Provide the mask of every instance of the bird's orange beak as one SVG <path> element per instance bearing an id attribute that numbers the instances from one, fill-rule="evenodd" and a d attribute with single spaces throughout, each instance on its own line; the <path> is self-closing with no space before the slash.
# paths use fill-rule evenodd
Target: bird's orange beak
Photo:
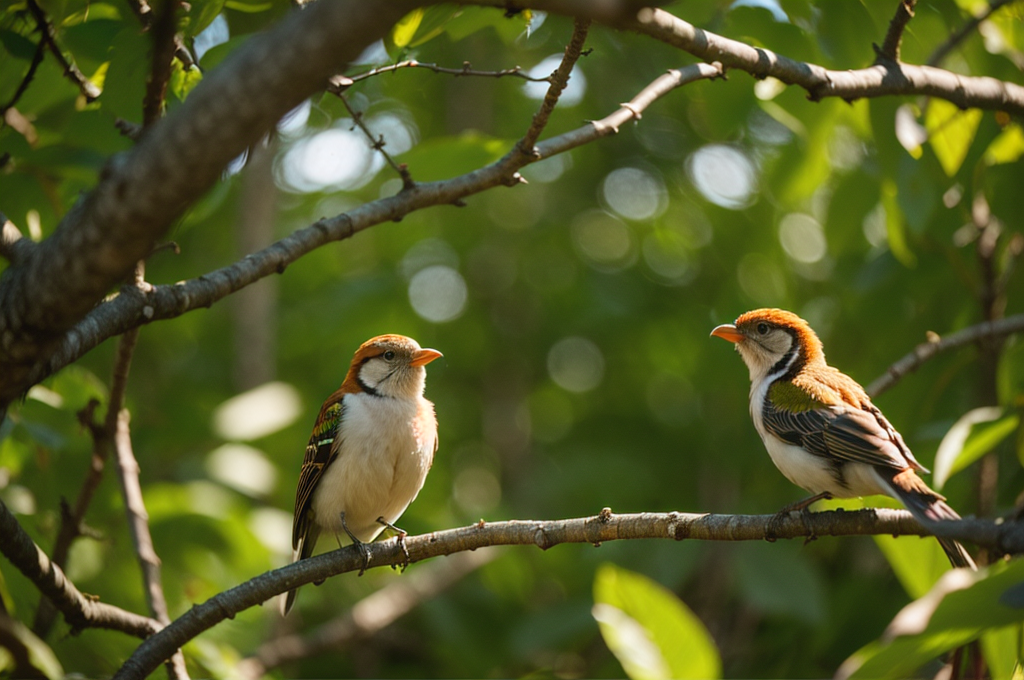
<path id="1" fill-rule="evenodd" d="M 438 358 L 443 357 L 442 353 L 434 349 L 424 348 L 414 353 L 410 365 L 414 367 L 424 366 Z"/>
<path id="2" fill-rule="evenodd" d="M 744 336 L 739 332 L 733 324 L 722 324 L 713 329 L 710 335 L 718 337 L 733 343 L 737 343 L 744 339 Z"/>

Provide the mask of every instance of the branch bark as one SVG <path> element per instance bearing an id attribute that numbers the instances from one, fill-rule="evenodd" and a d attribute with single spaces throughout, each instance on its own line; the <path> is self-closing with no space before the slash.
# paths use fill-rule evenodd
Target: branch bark
<path id="1" fill-rule="evenodd" d="M 458 582 L 467 575 L 496 558 L 499 548 L 484 548 L 477 551 L 452 555 L 450 559 L 414 571 L 404 578 L 395 581 L 363 599 L 342 615 L 322 625 L 305 635 L 288 635 L 265 643 L 239 664 L 237 671 L 242 678 L 253 680 L 263 677 L 269 671 L 290 662 L 328 652 L 339 652 L 352 643 L 372 636 L 409 612 L 423 602 L 432 599 Z"/>
<path id="2" fill-rule="evenodd" d="M 123 289 L 119 295 L 99 305 L 65 335 L 54 353 L 34 366 L 25 379 L 24 389 L 79 358 L 102 342 L 127 330 L 156 320 L 173 318 L 198 308 L 207 308 L 228 295 L 264 277 L 283 272 L 294 261 L 327 243 L 346 239 L 358 232 L 384 222 L 401 220 L 406 215 L 427 207 L 453 204 L 466 197 L 498 186 L 518 184 L 517 171 L 522 167 L 617 133 L 621 125 L 637 119 L 649 105 L 676 88 L 699 80 L 720 77 L 722 73 L 719 65 L 696 64 L 662 74 L 631 100 L 604 118 L 537 144 L 537 156 L 523 156 L 513 151 L 487 167 L 448 180 L 420 183 L 396 195 L 367 203 L 347 213 L 318 221 L 237 262 L 194 279 L 170 285 L 153 286 L 144 291 L 134 287 Z"/>
<path id="3" fill-rule="evenodd" d="M 890 24 L 882 46 L 879 51 L 879 57 L 895 62 L 900 61 L 900 48 L 903 34 L 907 25 L 914 15 L 914 9 L 918 0 L 900 0 L 895 14 Z"/>
<path id="4" fill-rule="evenodd" d="M 987 338 L 1000 338 L 1017 333 L 1024 332 L 1024 313 L 991 322 L 986 322 L 963 329 L 944 337 L 934 335 L 927 341 L 918 345 L 915 349 L 891 365 L 884 373 L 867 386 L 867 392 L 873 398 L 888 390 L 907 374 L 917 370 L 921 365 L 941 352 L 975 343 Z"/>
<path id="5" fill-rule="evenodd" d="M 272 30 L 247 42 L 198 86 L 175 114 L 155 124 L 132 150 L 111 159 L 97 188 L 67 215 L 53 235 L 41 243 L 22 265 L 7 270 L 0 284 L 0 411 L 27 389 L 33 366 L 58 348 L 61 336 L 91 310 L 110 288 L 127 277 L 135 263 L 149 252 L 153 243 L 188 206 L 216 181 L 223 167 L 268 130 L 282 116 L 323 85 L 329 76 L 381 36 L 413 5 L 405 0 L 380 4 L 346 0 L 316 4 L 286 17 Z"/>
<path id="6" fill-rule="evenodd" d="M 544 550 L 565 543 L 588 543 L 598 546 L 605 541 L 648 538 L 732 541 L 882 534 L 926 536 L 938 526 L 945 536 L 986 545 L 1010 553 L 1024 552 L 1024 529 L 1017 523 L 997 524 L 986 519 L 938 523 L 925 529 L 906 511 L 880 508 L 848 512 L 838 511 L 776 515 L 725 515 L 682 513 L 650 513 L 614 515 L 607 508 L 593 517 L 548 521 L 516 520 L 492 523 L 481 522 L 470 526 L 404 538 L 409 563 L 495 545 L 534 545 Z M 114 676 L 115 680 L 141 679 L 147 676 L 175 650 L 219 622 L 288 590 L 363 567 L 363 555 L 353 545 L 269 571 L 193 607 L 190 611 L 143 643 Z M 368 544 L 371 566 L 376 567 L 402 564 L 408 559 L 395 538 Z"/>
<path id="7" fill-rule="evenodd" d="M 137 637 L 144 638 L 160 630 L 162 625 L 154 620 L 99 601 L 97 597 L 84 595 L 30 538 L 4 503 L 0 500 L 0 552 L 33 583 L 63 614 L 74 632 L 87 628 L 101 628 L 120 631 Z"/>
<path id="8" fill-rule="evenodd" d="M 809 100 L 818 101 L 827 97 L 839 97 L 847 101 L 897 95 L 927 95 L 947 100 L 962 108 L 975 108 L 987 110 L 1002 110 L 1019 118 L 1024 116 L 1024 86 L 985 77 L 969 77 L 932 67 L 884 62 L 864 69 L 832 71 L 818 65 L 794 60 L 765 49 L 754 47 L 698 28 L 660 9 L 645 8 L 638 13 L 636 19 L 624 22 L 619 27 L 635 30 L 683 50 L 708 62 L 720 62 L 724 67 L 743 70 L 758 78 L 773 77 L 787 84 L 800 86 L 808 92 Z"/>

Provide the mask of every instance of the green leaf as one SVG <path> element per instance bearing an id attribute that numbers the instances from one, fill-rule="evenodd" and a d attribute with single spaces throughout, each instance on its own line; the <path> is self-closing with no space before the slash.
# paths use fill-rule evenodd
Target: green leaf
<path id="1" fill-rule="evenodd" d="M 1011 124 L 1006 127 L 990 145 L 984 155 L 985 162 L 990 165 L 1013 163 L 1024 155 L 1024 132 L 1019 125 Z"/>
<path id="2" fill-rule="evenodd" d="M 7 644 L 16 645 L 22 647 L 19 651 L 27 656 L 27 661 L 30 668 L 20 667 L 16 669 L 12 668 L 6 669 L 0 666 L 0 671 L 16 670 L 20 673 L 14 677 L 39 677 L 28 672 L 32 670 L 51 680 L 58 680 L 65 677 L 64 671 L 51 648 L 22 623 L 4 614 L 0 614 L 0 638 L 8 640 Z M 0 662 L 4 657 L 0 656 Z"/>
<path id="3" fill-rule="evenodd" d="M 427 10 L 420 8 L 408 14 L 395 24 L 391 34 L 391 42 L 398 48 L 404 48 L 410 45 L 424 17 Z"/>
<path id="4" fill-rule="evenodd" d="M 214 68 L 218 65 L 251 36 L 247 35 L 242 35 L 231 38 L 225 42 L 211 48 L 201 57 L 200 64 L 204 70 L 210 70 Z"/>
<path id="5" fill-rule="evenodd" d="M 975 109 L 961 110 L 955 105 L 945 100 L 933 98 L 929 103 L 925 118 L 925 126 L 928 131 L 931 145 L 946 175 L 950 177 L 956 175 L 968 152 L 973 141 L 982 117 L 982 111 Z"/>
<path id="6" fill-rule="evenodd" d="M 149 38 L 136 28 L 127 28 L 122 30 L 114 37 L 110 52 L 111 60 L 105 76 L 103 91 L 100 101 L 103 109 L 115 116 L 131 121 L 141 121 L 142 113 L 142 102 L 145 95 L 145 84 L 150 68 L 149 58 L 139 58 L 149 54 Z"/>
<path id="7" fill-rule="evenodd" d="M 222 10 L 224 6 L 224 0 L 193 0 L 186 20 L 182 22 L 182 27 L 187 38 L 191 38 L 196 36 L 209 26 Z"/>
<path id="8" fill-rule="evenodd" d="M 647 577 L 609 564 L 603 564 L 598 569 L 594 584 L 594 618 L 598 621 L 603 638 L 632 680 L 663 678 L 718 678 L 721 673 L 721 661 L 714 643 L 703 624 L 675 594 Z"/>
<path id="9" fill-rule="evenodd" d="M 238 0 L 226 0 L 224 4 L 225 8 L 246 13 L 255 13 L 267 11 L 273 8 L 273 2 L 249 2 Z"/>
<path id="10" fill-rule="evenodd" d="M 981 638 L 982 651 L 991 676 L 992 680 L 1011 680 L 1016 669 L 1020 668 L 1022 661 L 1021 647 L 1022 639 L 1022 625 L 1016 625 L 986 632 Z"/>
<path id="11" fill-rule="evenodd" d="M 1017 429 L 1020 421 L 1018 414 L 1005 415 L 1001 407 L 982 407 L 971 410 L 958 419 L 943 438 L 936 453 L 933 478 L 936 489 L 941 490 L 951 476 L 964 469 L 993 449 Z M 984 427 L 974 427 L 983 423 L 992 423 Z"/>
<path id="12" fill-rule="evenodd" d="M 179 61 L 175 60 L 173 64 L 171 76 L 168 84 L 171 94 L 180 101 L 184 101 L 188 95 L 202 80 L 202 73 L 199 68 L 193 67 L 187 70 L 183 67 Z"/>
<path id="13" fill-rule="evenodd" d="M 976 639 L 986 632 L 1024 621 L 1024 601 L 1016 595 L 1024 580 L 1024 560 L 1017 560 L 1005 566 L 1001 562 L 978 572 L 954 569 L 944 575 L 928 594 L 905 607 L 890 624 L 881 640 L 870 643 L 848 659 L 837 673 L 837 678 L 899 678 L 909 676 L 919 667 L 942 654 Z"/>

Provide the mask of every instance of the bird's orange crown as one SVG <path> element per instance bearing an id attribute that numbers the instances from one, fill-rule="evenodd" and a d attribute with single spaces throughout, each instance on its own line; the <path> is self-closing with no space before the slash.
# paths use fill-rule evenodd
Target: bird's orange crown
<path id="1" fill-rule="evenodd" d="M 805 361 L 810 364 L 825 360 L 822 343 L 814 331 L 806 321 L 797 315 L 789 311 L 775 308 L 765 308 L 749 311 L 739 316 L 735 322 L 735 326 L 741 330 L 754 327 L 759 323 L 766 323 L 782 328 L 790 329 L 795 335 L 798 343 L 803 348 Z"/>

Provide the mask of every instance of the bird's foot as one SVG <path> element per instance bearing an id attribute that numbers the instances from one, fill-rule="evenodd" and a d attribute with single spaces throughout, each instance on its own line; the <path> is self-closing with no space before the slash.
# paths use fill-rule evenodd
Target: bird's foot
<path id="1" fill-rule="evenodd" d="M 400 568 L 400 572 L 403 573 L 410 563 L 410 555 L 405 543 L 405 539 L 407 532 L 399 528 L 386 520 L 381 515 L 376 521 L 395 533 L 397 537 L 397 542 L 404 556 L 404 560 Z M 397 565 L 392 565 L 393 570 Z"/>
<path id="2" fill-rule="evenodd" d="M 834 495 L 826 491 L 785 506 L 776 513 L 769 522 L 765 532 L 765 541 L 774 542 L 778 537 L 778 533 L 782 523 L 792 512 L 800 512 L 807 535 L 804 543 L 805 545 L 817 539 L 809 517 L 810 513 L 809 508 L 812 504 L 820 500 L 830 500 Z"/>
<path id="3" fill-rule="evenodd" d="M 357 576 L 362 576 L 369 567 L 370 561 L 370 554 L 368 546 L 354 535 L 347 525 L 345 518 L 345 512 L 340 512 L 340 519 L 342 527 L 354 546 L 358 548 L 362 556 L 362 565 Z"/>

